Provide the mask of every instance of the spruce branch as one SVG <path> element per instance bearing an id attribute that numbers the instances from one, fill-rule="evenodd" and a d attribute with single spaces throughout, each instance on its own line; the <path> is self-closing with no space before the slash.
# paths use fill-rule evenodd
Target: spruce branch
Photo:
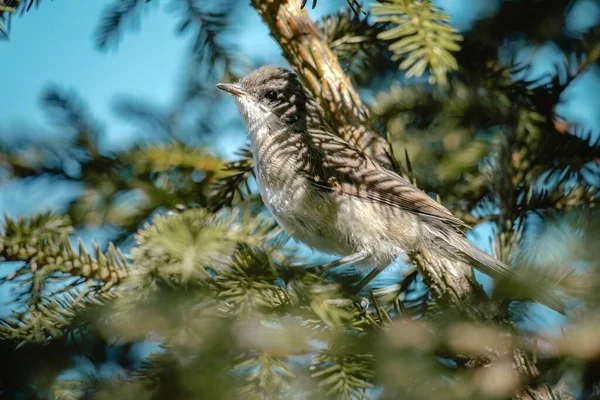
<path id="1" fill-rule="evenodd" d="M 128 267 L 124 257 L 118 249 L 111 245 L 106 253 L 100 251 L 99 246 L 95 244 L 93 254 L 89 254 L 79 239 L 77 251 L 72 245 L 69 236 L 73 231 L 68 218 L 47 213 L 43 213 L 28 220 L 22 218 L 16 219 L 6 218 L 3 227 L 4 232 L 0 238 L 0 259 L 7 261 L 22 261 L 26 263 L 10 275 L 2 279 L 2 282 L 19 278 L 23 286 L 27 288 L 21 293 L 21 297 L 27 297 L 32 304 L 36 304 L 45 297 L 42 292 L 50 280 L 63 280 L 67 277 L 78 277 L 82 279 L 65 286 L 60 291 L 64 292 L 78 288 L 84 282 L 94 282 L 93 287 L 86 286 L 87 292 L 93 288 L 106 291 L 119 282 L 128 275 Z"/>
<path id="2" fill-rule="evenodd" d="M 519 189 L 516 201 L 523 217 L 528 212 L 536 212 L 538 215 L 551 217 L 553 214 L 566 213 L 583 209 L 590 209 L 597 206 L 600 195 L 598 188 L 591 184 L 585 182 L 577 181 L 573 182 L 573 175 L 564 173 L 558 178 L 558 182 L 543 189 L 539 189 L 528 184 L 525 184 Z"/>
<path id="3" fill-rule="evenodd" d="M 449 16 L 440 12 L 440 8 L 427 0 L 391 0 L 373 4 L 372 9 L 376 21 L 399 25 L 377 36 L 383 40 L 396 40 L 389 48 L 395 53 L 393 60 L 402 60 L 399 67 L 406 71 L 406 77 L 421 76 L 428 68 L 432 74 L 430 81 L 444 85 L 448 82 L 446 75 L 451 71 L 459 69 L 457 62 L 451 52 L 461 50 L 458 42 L 462 40 L 462 36 L 452 27 L 448 24 Z"/>
<path id="4" fill-rule="evenodd" d="M 212 346 L 228 346 L 224 361 L 234 358 L 239 361 L 220 372 L 226 376 L 229 370 L 244 380 L 241 392 L 246 397 L 286 393 L 294 374 L 285 358 L 295 354 L 308 354 L 311 350 L 309 339 L 331 337 L 347 329 L 356 329 L 363 319 L 353 308 L 351 301 L 344 298 L 338 285 L 334 285 L 319 277 L 294 268 L 276 268 L 273 252 L 278 247 L 266 244 L 277 232 L 268 233 L 274 226 L 262 217 L 225 209 L 217 214 L 212 214 L 203 209 L 192 209 L 155 218 L 153 224 L 136 235 L 137 245 L 131 254 L 135 271 L 129 283 L 130 287 L 124 286 L 113 306 L 118 312 L 107 314 L 112 333 L 126 340 L 136 339 L 145 333 L 147 321 L 168 320 L 154 332 L 166 340 L 165 346 L 172 355 L 185 352 L 186 368 L 177 373 L 197 372 L 200 365 L 189 359 L 210 363 L 215 353 L 209 342 L 217 340 Z M 348 360 L 343 363 L 343 373 L 347 375 L 342 391 L 360 391 L 366 384 L 360 380 L 372 375 L 369 365 Z M 164 366 L 154 364 L 140 374 L 140 382 L 165 373 Z M 238 342 L 226 344 L 220 340 L 234 332 Z M 212 356 L 203 359 L 197 349 L 210 348 Z M 190 268 L 200 272 L 194 275 L 186 272 Z M 280 284 L 281 277 L 287 282 L 286 288 Z"/>
<path id="5" fill-rule="evenodd" d="M 333 333 L 352 328 L 360 329 L 369 323 L 362 317 L 360 311 L 353 302 L 344 292 L 340 284 L 332 283 L 324 278 L 289 265 L 284 277 L 287 284 L 288 296 L 292 304 L 299 305 L 304 312 L 302 316 L 308 319 L 314 330 L 321 331 L 328 331 Z"/>
<path id="6" fill-rule="evenodd" d="M 124 165 L 131 165 L 134 172 L 142 176 L 155 172 L 164 172 L 172 169 L 193 170 L 204 171 L 207 175 L 207 179 L 215 178 L 221 175 L 219 172 L 223 166 L 223 160 L 213 155 L 204 148 L 187 146 L 182 143 L 174 143 L 165 145 L 153 145 L 141 147 L 135 147 L 126 152 L 119 154 L 119 159 L 122 160 Z"/>
<path id="7" fill-rule="evenodd" d="M 177 27 L 177 34 L 181 35 L 195 29 L 194 39 L 191 50 L 195 65 L 205 65 L 210 74 L 217 63 L 222 63 L 226 74 L 232 74 L 230 69 L 234 61 L 230 49 L 220 43 L 220 37 L 223 31 L 230 25 L 229 14 L 236 0 L 230 0 L 219 2 L 217 10 L 212 9 L 204 2 L 196 0 L 173 0 L 170 4 L 172 9 L 180 11 L 181 19 Z M 116 0 L 113 4 L 108 6 L 104 13 L 104 16 L 96 31 L 96 44 L 99 49 L 105 49 L 112 45 L 117 45 L 120 36 L 126 24 L 133 25 L 137 24 L 144 6 L 152 0 Z"/>
<path id="8" fill-rule="evenodd" d="M 42 2 L 42 0 L 12 0 L 12 4 L 17 6 L 17 8 L 21 8 L 21 12 L 28 12 L 34 6 L 39 7 Z M 7 0 L 7 5 L 10 7 L 11 0 Z"/>
<path id="9" fill-rule="evenodd" d="M 106 292 L 128 275 L 128 266 L 123 255 L 111 245 L 106 253 L 101 252 L 98 246 L 94 246 L 94 251 L 91 255 L 79 240 L 79 248 L 75 251 L 68 237 L 73 231 L 68 218 L 47 213 L 35 215 L 30 220 L 5 218 L 0 239 L 0 261 L 21 261 L 26 263 L 10 275 L 3 277 L 0 283 L 12 280 L 20 284 L 20 289 L 16 301 L 25 300 L 25 311 L 14 312 L 11 317 L 0 321 L 0 336 L 9 340 L 16 340 L 23 343 L 29 342 L 42 343 L 62 335 L 85 305 L 106 300 L 112 296 Z M 60 283 L 60 289 L 53 291 L 49 288 Z"/>
<path id="10" fill-rule="evenodd" d="M 194 352 L 191 348 L 186 355 L 179 355 L 172 352 L 154 354 L 149 357 L 131 379 L 116 379 L 105 383 L 97 392 L 95 398 L 108 400 L 116 397 L 120 399 L 139 399 L 150 400 L 156 398 L 176 398 L 199 399 L 219 397 L 225 399 L 237 398 L 237 388 L 235 376 L 230 372 L 234 362 L 233 356 L 229 351 L 231 333 L 221 329 L 213 329 L 217 335 L 212 336 L 206 348 L 199 347 Z"/>
<path id="11" fill-rule="evenodd" d="M 208 11 L 203 8 L 201 4 L 206 8 L 206 4 L 197 0 L 183 0 L 181 6 L 183 10 L 183 18 L 178 28 L 180 34 L 186 32 L 195 25 L 197 30 L 192 48 L 192 53 L 198 64 L 204 62 L 211 68 L 218 61 L 225 61 L 226 66 L 231 62 L 230 51 L 218 41 L 220 35 L 229 24 L 228 17 L 234 5 L 235 0 L 229 0 L 221 2 L 217 11 Z M 179 3 L 174 3 L 174 6 L 179 6 Z"/>
<path id="12" fill-rule="evenodd" d="M 69 180 L 81 181 L 86 185 L 83 194 L 71 203 L 68 212 L 76 226 L 109 224 L 119 229 L 124 235 L 128 235 L 139 227 L 153 211 L 161 207 L 174 208 L 180 204 L 196 204 L 207 206 L 210 200 L 212 183 L 226 175 L 223 160 L 213 155 L 203 148 L 188 146 L 180 142 L 169 144 L 137 146 L 113 154 L 103 155 L 96 152 L 97 144 L 95 140 L 81 139 L 91 137 L 82 133 L 90 130 L 81 130 L 82 134 L 75 136 L 74 141 L 54 149 L 48 146 L 28 146 L 7 153 L 5 160 L 13 176 L 22 178 L 36 176 L 41 173 Z M 81 168 L 81 179 L 74 179 L 65 168 L 67 161 L 79 161 Z M 111 182 L 106 180 L 107 176 L 114 178 Z M 38 165 L 38 159 L 44 163 Z"/>
<path id="13" fill-rule="evenodd" d="M 47 212 L 35 215 L 30 218 L 20 218 L 16 219 L 5 217 L 2 229 L 2 240 L 0 243 L 0 251 L 11 251 L 6 248 L 11 245 L 14 254 L 19 254 L 18 248 L 29 243 L 35 245 L 41 240 L 48 240 L 57 235 L 61 236 L 71 234 L 73 231 L 68 217 Z M 18 255 L 25 257 L 27 256 L 27 252 Z"/>
<path id="14" fill-rule="evenodd" d="M 57 88 L 51 88 L 44 91 L 42 98 L 42 106 L 49 119 L 62 130 L 62 135 L 52 140 L 33 142 L 25 138 L 14 142 L 6 142 L 6 155 L 0 155 L 9 166 L 9 172 L 16 177 L 26 177 L 44 174 L 59 176 L 64 179 L 73 180 L 73 176 L 65 171 L 65 166 L 68 162 L 89 163 L 95 166 L 105 166 L 107 159 L 101 156 L 98 151 L 98 142 L 102 129 L 85 107 L 84 103 L 76 94 L 64 91 Z"/>
<path id="15" fill-rule="evenodd" d="M 337 57 L 342 68 L 353 82 L 359 85 L 363 85 L 371 81 L 374 76 L 381 73 L 387 69 L 391 69 L 392 64 L 386 54 L 385 46 L 376 36 L 384 30 L 384 24 L 370 24 L 366 16 L 362 18 L 356 14 L 341 11 L 335 14 L 326 16 L 317 23 L 317 27 L 325 37 L 329 46 Z"/>
<path id="16" fill-rule="evenodd" d="M 337 129 L 339 135 L 366 152 L 370 156 L 382 164 L 398 170 L 398 165 L 387 142 L 371 124 L 368 111 L 342 69 L 337 58 L 305 10 L 301 9 L 299 1 L 295 0 L 276 1 L 272 0 L 266 1 L 253 0 L 251 4 L 255 8 L 271 31 L 272 35 L 282 48 L 283 54 L 304 84 L 316 97 L 323 107 L 330 121 Z"/>
<path id="17" fill-rule="evenodd" d="M 431 90 L 424 85 L 419 85 L 401 86 L 395 83 L 390 89 L 378 92 L 372 110 L 373 116 L 386 125 L 390 119 L 401 117 L 405 114 L 416 117 L 417 115 L 425 121 L 431 121 L 441 108 L 441 97 L 435 89 Z M 403 134 L 400 128 L 396 134 Z"/>
<path id="18" fill-rule="evenodd" d="M 95 157 L 99 156 L 98 143 L 102 130 L 99 124 L 88 111 L 82 99 L 78 97 L 75 93 L 66 92 L 57 88 L 50 88 L 45 91 L 42 96 L 42 106 L 49 119 L 58 125 L 75 134 L 74 141 L 87 153 L 82 157 Z M 82 158 L 81 154 L 78 159 Z"/>
<path id="19" fill-rule="evenodd" d="M 112 45 L 116 45 L 118 41 L 125 24 L 133 24 L 138 22 L 140 13 L 145 4 L 150 2 L 150 0 L 115 0 L 112 4 L 108 6 L 104 12 L 103 18 L 96 30 L 96 44 L 99 49 L 105 49 Z"/>
<path id="20" fill-rule="evenodd" d="M 591 134 L 573 124 L 562 130 L 563 123 L 545 116 L 553 114 L 565 86 L 556 79 L 517 80 L 514 84 L 510 75 L 527 70 L 525 66 L 501 68 L 486 65 L 477 73 L 451 80 L 449 90 L 441 91 L 418 85 L 402 88 L 393 86 L 391 90 L 378 94 L 374 114 L 387 126 L 395 146 L 402 145 L 409 149 L 417 169 L 431 178 L 419 182 L 422 188 L 439 194 L 460 217 L 475 224 L 479 221 L 470 214 L 473 209 L 496 198 L 496 194 L 490 194 L 488 181 L 497 177 L 480 173 L 477 162 L 497 152 L 507 137 L 511 144 L 510 164 L 514 182 L 503 194 L 511 196 L 511 191 L 516 190 L 515 199 L 521 198 L 526 185 L 544 177 L 553 179 L 562 174 L 568 178 L 598 175 L 590 164 L 598 159 L 599 146 Z M 488 219 L 493 216 L 482 214 L 480 218 Z"/>
<path id="21" fill-rule="evenodd" d="M 0 3 L 0 39 L 8 39 L 9 36 L 10 22 L 12 16 L 16 11 L 16 7 L 20 0 L 3 0 Z"/>
<path id="22" fill-rule="evenodd" d="M 224 209 L 213 215 L 205 209 L 197 208 L 170 215 L 159 215 L 154 218 L 152 223 L 134 235 L 137 245 L 132 251 L 132 259 L 136 266 L 152 276 L 160 277 L 166 282 L 172 281 L 184 285 L 189 282 L 214 279 L 210 269 L 215 270 L 218 274 L 220 270 L 228 269 L 239 245 L 256 246 L 276 237 L 279 233 L 272 220 L 260 215 L 254 216 L 236 209 Z"/>
<path id="23" fill-rule="evenodd" d="M 0 0 L 0 40 L 4 39 L 5 40 L 9 38 L 10 29 L 11 21 L 12 16 L 20 11 L 21 15 L 22 14 L 29 11 L 34 5 L 38 8 L 43 0 Z"/>
<path id="24" fill-rule="evenodd" d="M 239 391 L 244 398 L 254 398 L 258 399 L 265 398 L 279 398 L 289 392 L 290 381 L 296 377 L 287 364 L 281 360 L 267 353 L 260 353 L 257 355 L 247 359 L 235 366 L 234 372 L 247 375 L 246 380 L 246 385 Z"/>
<path id="25" fill-rule="evenodd" d="M 340 399 L 348 400 L 368 398 L 364 390 L 375 387 L 372 382 L 375 376 L 372 366 L 374 359 L 373 355 L 367 354 L 354 353 L 351 349 L 337 348 L 330 347 L 328 349 L 320 351 L 313 359 L 310 369 L 312 372 L 311 377 L 317 378 L 319 387 L 324 390 L 326 396 L 334 396 Z"/>
<path id="26" fill-rule="evenodd" d="M 248 185 L 248 180 L 254 175 L 253 170 L 254 164 L 250 148 L 243 148 L 236 153 L 241 157 L 239 160 L 225 164 L 223 171 L 224 176 L 215 180 L 211 188 L 211 203 L 210 207 L 212 211 L 216 211 L 222 208 L 231 206 L 236 198 L 236 196 L 243 200 L 250 192 Z"/>
<path id="27" fill-rule="evenodd" d="M 218 271 L 215 284 L 220 298 L 231 306 L 232 312 L 242 314 L 252 314 L 264 308 L 274 308 L 281 304 L 287 296 L 275 282 L 278 278 L 275 266 L 267 253 L 259 248 L 253 248 L 242 246 L 232 255 L 232 262 L 229 269 Z"/>
<path id="28" fill-rule="evenodd" d="M 17 343 L 17 349 L 28 344 L 39 344 L 46 345 L 52 340 L 65 337 L 71 330 L 77 328 L 78 316 L 88 307 L 99 304 L 105 304 L 113 299 L 112 293 L 98 293 L 86 296 L 85 292 L 72 291 L 60 296 L 48 295 L 34 305 L 28 305 L 23 312 L 13 312 L 11 316 L 0 320 L 0 339 Z"/>

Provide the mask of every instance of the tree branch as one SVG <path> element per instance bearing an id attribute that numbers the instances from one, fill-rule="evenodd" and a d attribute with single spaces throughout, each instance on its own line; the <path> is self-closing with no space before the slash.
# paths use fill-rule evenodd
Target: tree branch
<path id="1" fill-rule="evenodd" d="M 398 164 L 393 156 L 390 145 L 372 126 L 368 112 L 350 81 L 341 68 L 337 59 L 305 11 L 301 9 L 300 0 L 251 0 L 251 4 L 255 8 L 269 28 L 272 35 L 281 47 L 284 56 L 303 82 L 317 97 L 339 135 L 365 151 L 367 155 L 389 168 L 397 168 Z M 470 319 L 502 323 L 512 329 L 497 305 L 490 302 L 481 287 L 474 278 L 473 272 L 470 266 L 464 263 L 438 259 L 431 253 L 424 250 L 415 255 L 414 260 L 430 291 L 440 304 L 454 308 Z M 502 357 L 512 357 L 515 370 L 526 380 L 534 379 L 540 374 L 533 364 L 527 357 L 523 350 L 518 349 L 509 354 L 485 354 L 482 362 L 462 362 L 467 366 L 476 366 L 487 365 L 493 361 Z M 527 386 L 515 394 L 515 399 L 553 399 L 547 387 L 532 388 Z"/>
<path id="2" fill-rule="evenodd" d="M 262 0 L 251 0 L 251 4 L 257 11 L 270 29 L 271 34 L 281 47 L 285 57 L 305 85 L 316 95 L 332 124 L 338 128 L 339 135 L 358 147 L 381 164 L 389 168 L 398 169 L 398 164 L 393 156 L 391 146 L 372 126 L 368 111 L 349 79 L 343 71 L 335 55 L 328 46 L 326 41 L 306 12 L 300 8 L 300 1 Z"/>

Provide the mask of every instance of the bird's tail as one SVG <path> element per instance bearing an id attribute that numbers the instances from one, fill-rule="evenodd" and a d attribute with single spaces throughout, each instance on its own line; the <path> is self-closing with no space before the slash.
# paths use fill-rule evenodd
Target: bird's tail
<path id="1" fill-rule="evenodd" d="M 521 286 L 523 283 L 519 281 L 517 275 L 505 264 L 470 243 L 466 237 L 453 232 L 443 236 L 438 236 L 445 245 L 449 245 L 450 248 L 445 250 L 456 254 L 456 249 L 461 255 L 466 256 L 476 269 L 496 280 L 506 280 L 511 281 Z M 548 289 L 541 286 L 536 283 L 527 282 L 527 289 L 531 294 L 532 299 L 562 314 L 565 314 L 564 304 L 557 294 L 551 293 Z"/>

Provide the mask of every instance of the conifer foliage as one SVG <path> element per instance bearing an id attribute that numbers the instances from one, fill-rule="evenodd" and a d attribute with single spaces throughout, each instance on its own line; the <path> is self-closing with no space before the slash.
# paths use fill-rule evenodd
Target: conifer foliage
<path id="1" fill-rule="evenodd" d="M 10 315 L 0 315 L 0 398 L 101 399 L 375 399 L 549 399 L 599 398 L 600 271 L 598 198 L 600 147 L 599 131 L 558 114 L 569 90 L 585 74 L 600 74 L 600 30 L 597 26 L 576 34 L 562 28 L 571 2 L 518 0 L 502 2 L 497 10 L 460 34 L 444 10 L 427 0 L 382 0 L 363 4 L 353 0 L 342 2 L 343 9 L 316 22 L 292 20 L 305 6 L 322 7 L 325 1 L 252 1 L 292 66 L 323 104 L 335 105 L 336 94 L 357 87 L 374 96 L 370 105 L 352 104 L 364 125 L 358 131 L 380 133 L 394 168 L 474 227 L 493 226 L 489 240 L 494 255 L 517 271 L 524 285 L 496 281 L 490 295 L 478 284 L 470 268 L 440 267 L 423 253 L 408 254 L 403 263 L 357 295 L 351 289 L 361 278 L 352 268 L 321 272 L 319 261 L 309 256 L 281 230 L 265 209 L 254 185 L 252 153 L 243 147 L 234 162 L 213 154 L 208 146 L 224 128 L 207 109 L 226 101 L 211 88 L 218 81 L 234 80 L 252 67 L 223 37 L 236 29 L 235 13 L 244 3 L 191 0 L 110 0 L 95 33 L 97 49 L 117 46 L 129 25 L 143 22 L 146 6 L 167 3 L 179 20 L 178 32 L 192 35 L 185 80 L 175 103 L 165 110 L 131 98 L 119 102 L 118 115 L 137 125 L 145 140 L 115 151 L 101 146 L 106 131 L 76 94 L 52 87 L 41 96 L 51 124 L 64 133 L 58 141 L 0 139 L 0 185 L 10 181 L 71 182 L 80 188 L 64 212 L 44 212 L 18 218 L 4 215 L 0 229 L 0 287 L 11 287 Z M 526 300 L 532 283 L 560 293 L 568 307 L 560 335 L 534 328 L 535 308 Z M 551 40 L 565 57 L 554 73 L 532 77 L 528 65 L 517 61 L 515 48 L 521 39 L 536 47 Z M 36 0 L 0 0 L 0 33 L 8 40 L 15 13 L 25 13 L 34 6 L 52 7 L 53 3 Z M 322 42 L 337 59 L 326 74 L 320 67 L 320 55 L 304 44 Z M 110 232 L 110 242 L 99 244 L 81 238 L 84 232 L 98 228 Z M 343 117 L 332 107 L 329 121 L 344 137 Z M 325 81 L 336 74 L 345 87 L 327 86 Z M 306 36 L 288 39 L 292 26 Z M 149 355 L 139 356 L 139 347 L 152 348 Z M 528 19 L 537 14 L 544 23 L 534 24 Z"/>

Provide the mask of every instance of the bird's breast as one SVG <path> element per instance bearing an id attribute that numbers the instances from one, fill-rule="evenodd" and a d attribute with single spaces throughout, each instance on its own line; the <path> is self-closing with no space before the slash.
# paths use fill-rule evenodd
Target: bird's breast
<path id="1" fill-rule="evenodd" d="M 305 177 L 295 169 L 292 160 L 288 163 L 282 161 L 265 163 L 265 159 L 255 161 L 257 182 L 263 201 L 276 221 L 288 234 L 312 248 L 329 253 L 342 254 L 352 252 L 348 244 L 340 240 L 339 232 L 335 230 L 336 207 L 331 197 L 315 190 Z"/>
<path id="2" fill-rule="evenodd" d="M 314 187 L 303 175 L 286 165 L 266 164 L 263 160 L 256 163 L 256 173 L 258 186 L 264 202 L 274 218 L 283 229 L 294 238 L 312 248 L 326 253 L 344 256 L 364 250 L 375 253 L 375 249 L 380 249 L 378 256 L 383 264 L 391 262 L 398 254 L 398 247 L 388 234 L 389 221 L 373 209 L 373 204 L 350 196 L 341 195 Z M 371 264 L 380 264 L 379 260 L 371 260 Z"/>
<path id="3" fill-rule="evenodd" d="M 388 207 L 383 207 L 375 202 L 347 194 L 314 186 L 303 172 L 303 163 L 298 160 L 299 155 L 290 141 L 279 143 L 271 141 L 260 142 L 255 141 L 253 147 L 257 183 L 264 203 L 280 226 L 293 237 L 314 249 L 342 256 L 353 254 L 359 251 L 365 251 L 375 255 L 372 264 L 388 264 L 397 257 L 399 252 L 413 247 L 417 232 L 413 215 Z"/>

